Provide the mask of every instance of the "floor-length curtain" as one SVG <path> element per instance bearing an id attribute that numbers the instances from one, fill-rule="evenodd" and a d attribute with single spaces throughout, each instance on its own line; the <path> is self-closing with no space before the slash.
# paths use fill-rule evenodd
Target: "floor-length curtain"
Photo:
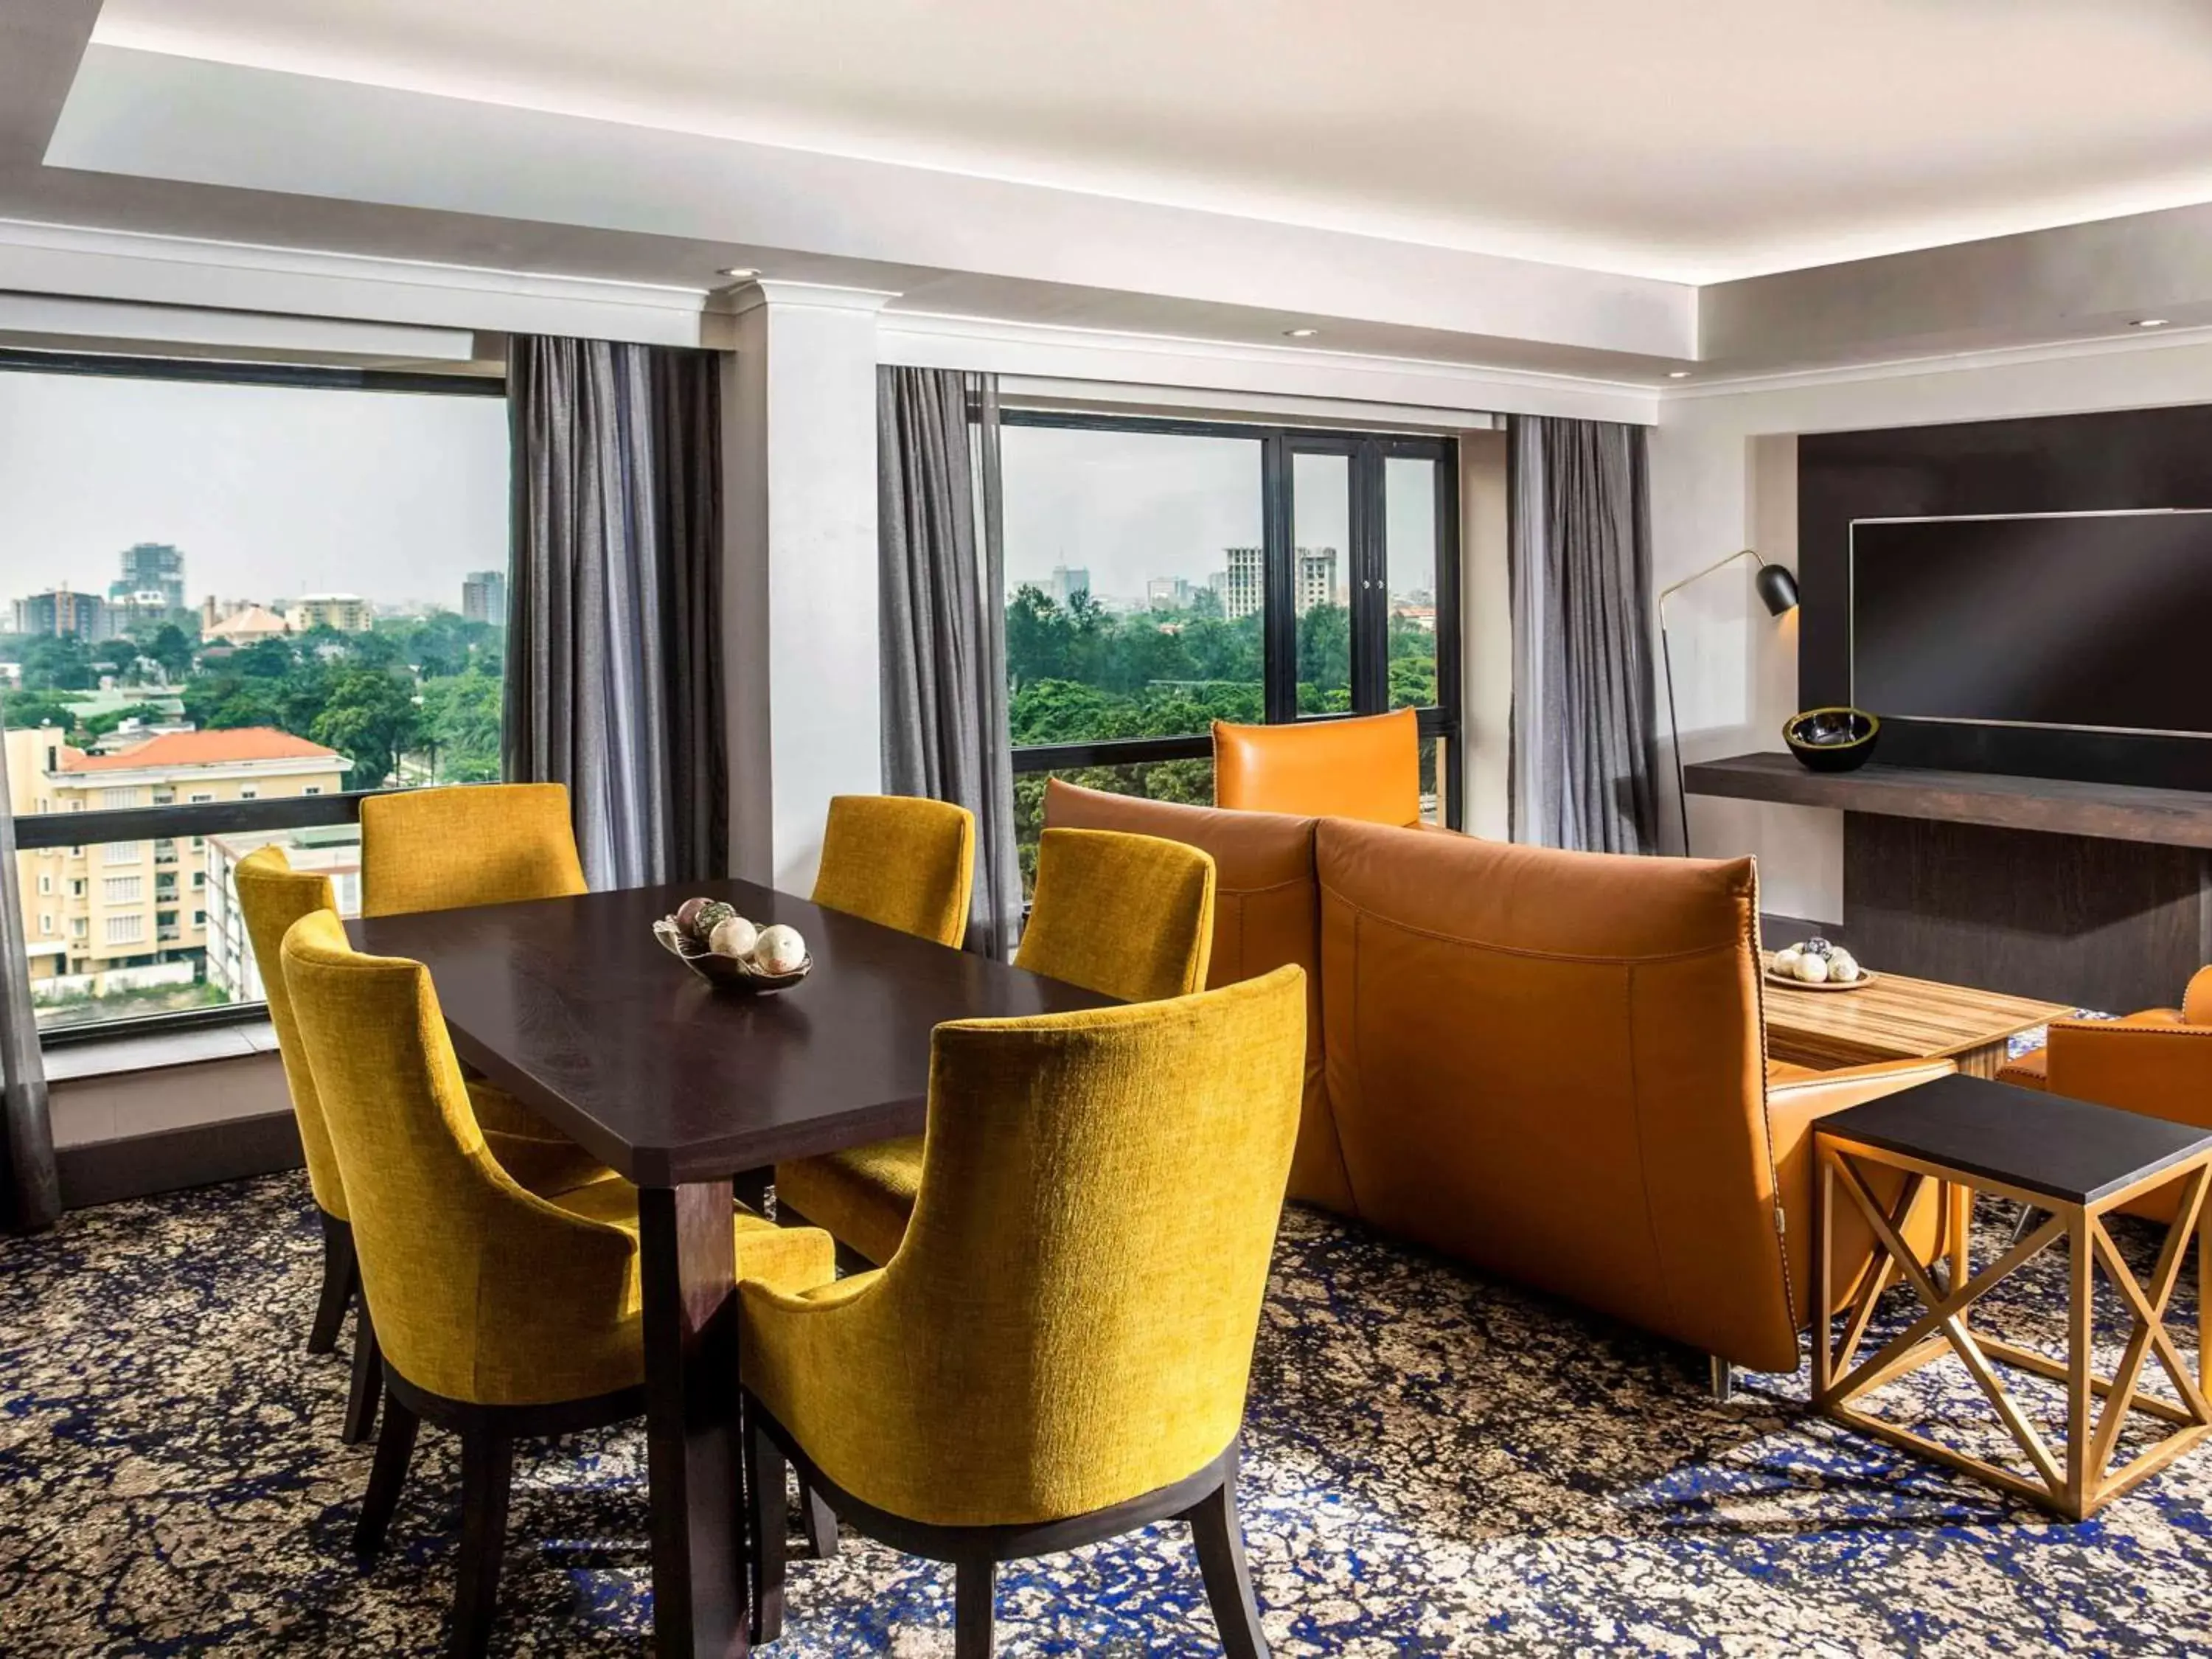
<path id="1" fill-rule="evenodd" d="M 585 872 L 597 890 L 702 878 L 728 873 L 728 775 L 720 633 L 720 380 L 713 354 L 599 341 L 518 336 L 509 362 L 514 501 L 505 731 L 506 775 L 568 785 Z"/>
<path id="2" fill-rule="evenodd" d="M 1645 432 L 1635 426 L 1543 417 L 1516 417 L 1513 422 L 1510 553 L 1514 662 L 1510 805 L 1515 839 L 1565 848 L 1620 853 L 1650 853 L 1656 845 L 1654 693 L 1650 640 L 1650 530 Z"/>
<path id="3" fill-rule="evenodd" d="M 884 784 L 888 790 L 956 802 L 975 814 L 978 845 L 969 948 L 1002 957 L 1011 952 L 1019 923 L 1020 880 L 1016 852 L 1003 610 L 1003 549 L 996 379 L 933 368 L 879 369 L 878 408 L 879 534 Z"/>
<path id="4" fill-rule="evenodd" d="M 12 809 L 7 798 L 4 778 L 0 778 L 0 1231 L 33 1231 L 51 1225 L 59 1214 L 59 1194 L 48 1112 L 47 1092 L 33 1010 L 30 1001 L 26 939 Z"/>

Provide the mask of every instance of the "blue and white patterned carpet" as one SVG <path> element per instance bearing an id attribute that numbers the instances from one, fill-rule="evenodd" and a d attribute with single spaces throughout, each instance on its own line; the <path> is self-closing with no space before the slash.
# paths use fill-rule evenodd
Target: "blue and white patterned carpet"
<path id="1" fill-rule="evenodd" d="M 1299 1210 L 1287 1215 L 1255 1370 L 1243 1495 L 1259 1594 L 1279 1655 L 1560 1654 L 2192 1653 L 2212 1650 L 2212 1449 L 2197 1455 L 2075 1527 L 1808 1416 L 1802 1378 L 1759 1377 L 1730 1405 L 1711 1401 L 1695 1357 Z M 304 1179 L 294 1175 L 78 1212 L 49 1237 L 0 1242 L 0 1652 L 9 1656 L 436 1652 L 451 1586 L 458 1464 L 452 1440 L 428 1430 L 385 1559 L 363 1572 L 348 1546 L 369 1455 L 337 1443 L 346 1360 L 301 1352 L 320 1259 Z M 642 1653 L 647 1619 L 641 1434 L 633 1428 L 546 1446 L 518 1470 L 498 1649 L 521 1655 Z M 1186 1533 L 1171 1528 L 1008 1571 L 1000 1596 L 1002 1654 L 1218 1654 Z M 949 1574 L 870 1545 L 852 1543 L 835 1562 L 794 1564 L 787 1638 L 769 1653 L 799 1659 L 879 1652 L 908 1659 L 951 1653 Z M 2016 1338 L 2049 1337 L 2064 1264 L 2048 1255 L 1990 1313 L 1990 1325 Z M 1889 1391 L 1908 1410 L 1969 1423 L 1977 1395 L 1952 1366 Z M 2140 1259 L 2154 1241 L 2130 1226 L 2124 1242 Z M 1986 1211 L 1987 1247 L 2010 1218 Z"/>

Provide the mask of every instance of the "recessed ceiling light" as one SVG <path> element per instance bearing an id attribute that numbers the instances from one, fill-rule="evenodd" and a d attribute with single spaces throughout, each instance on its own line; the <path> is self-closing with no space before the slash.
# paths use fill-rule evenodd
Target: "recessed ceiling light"
<path id="1" fill-rule="evenodd" d="M 758 269 L 742 267 L 723 269 L 720 274 L 726 277 L 736 280 L 747 280 L 756 278 L 761 274 Z"/>
<path id="2" fill-rule="evenodd" d="M 1683 380 L 1690 377 L 1691 372 L 1685 370 L 1668 371 L 1668 378 L 1671 380 Z"/>
<path id="3" fill-rule="evenodd" d="M 2136 319 L 2132 325 L 2140 328 L 2154 328 L 2167 325 L 2170 319 L 2161 317 Z"/>
<path id="4" fill-rule="evenodd" d="M 1307 338 L 1316 337 L 1320 331 L 1311 326 L 1293 327 L 1284 331 L 1286 337 L 1295 338 Z"/>

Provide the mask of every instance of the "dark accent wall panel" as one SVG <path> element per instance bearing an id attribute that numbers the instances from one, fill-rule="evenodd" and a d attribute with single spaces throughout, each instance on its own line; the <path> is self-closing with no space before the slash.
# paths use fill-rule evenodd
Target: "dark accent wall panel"
<path id="1" fill-rule="evenodd" d="M 1800 705 L 1807 708 L 1849 700 L 1848 580 L 1850 525 L 1854 518 L 2212 507 L 2212 405 L 1804 435 L 1799 441 Z M 1880 759 L 1890 764 L 2212 790 L 2212 741 L 1915 723 L 1885 727 Z"/>

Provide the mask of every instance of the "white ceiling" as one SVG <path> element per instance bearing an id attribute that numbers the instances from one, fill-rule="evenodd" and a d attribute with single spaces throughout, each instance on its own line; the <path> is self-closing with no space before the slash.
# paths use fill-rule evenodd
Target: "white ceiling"
<path id="1" fill-rule="evenodd" d="M 1713 281 L 2212 199 L 2212 0 L 106 0 L 94 39 L 109 45 L 555 112 L 1672 280 Z"/>

